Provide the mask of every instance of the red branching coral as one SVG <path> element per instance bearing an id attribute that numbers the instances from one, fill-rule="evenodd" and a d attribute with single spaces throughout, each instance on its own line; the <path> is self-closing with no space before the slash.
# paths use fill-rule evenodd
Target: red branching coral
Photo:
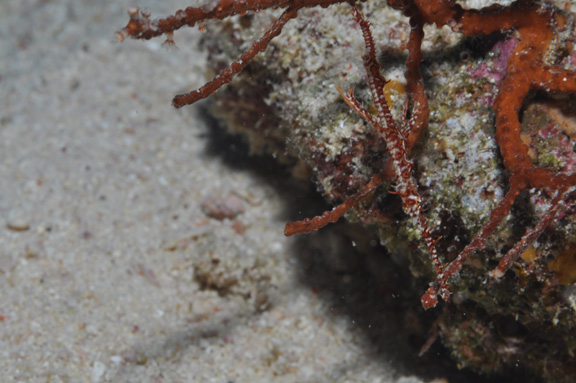
<path id="1" fill-rule="evenodd" d="M 519 0 L 509 6 L 493 6 L 477 10 L 465 10 L 453 0 L 387 0 L 390 6 L 403 12 L 411 20 L 406 67 L 408 120 L 398 125 L 391 116 L 383 91 L 387 81 L 382 77 L 369 24 L 358 11 L 354 0 L 221 0 L 210 8 L 197 8 L 189 7 L 163 19 L 151 20 L 150 15 L 135 8 L 129 11 L 131 21 L 115 35 L 120 42 L 127 37 L 147 39 L 166 34 L 168 43 L 173 43 L 172 34 L 178 29 L 212 19 L 223 19 L 234 15 L 274 8 L 285 9 L 282 14 L 259 40 L 237 60 L 212 80 L 197 90 L 176 96 L 173 101 L 174 107 L 182 107 L 207 97 L 229 82 L 259 53 L 265 50 L 272 39 L 280 34 L 287 22 L 297 17 L 299 10 L 318 6 L 325 7 L 339 3 L 349 3 L 362 32 L 367 51 L 364 60 L 372 98 L 378 114 L 372 115 L 364 109 L 354 97 L 352 91 L 341 95 L 349 106 L 369 122 L 386 145 L 389 162 L 382 167 L 385 171 L 374 176 L 366 186 L 332 210 L 312 219 L 286 224 L 286 235 L 309 232 L 335 221 L 387 179 L 395 183 L 395 191 L 401 198 L 404 212 L 412 218 L 428 248 L 438 276 L 421 299 L 425 308 L 436 307 L 439 295 L 448 302 L 450 295 L 449 282 L 459 271 L 472 254 L 484 249 L 487 240 L 510 211 L 519 194 L 525 190 L 545 189 L 553 195 L 548 212 L 502 259 L 492 274 L 495 278 L 501 277 L 520 255 L 573 200 L 576 188 L 576 174 L 552 170 L 534 165 L 530 158 L 527 145 L 522 141 L 519 114 L 523 101 L 531 90 L 576 93 L 576 72 L 561 68 L 553 59 L 547 57 L 547 50 L 554 37 L 553 28 L 565 24 L 565 17 L 556 7 L 531 0 Z M 423 26 L 431 23 L 437 27 L 448 26 L 454 31 L 471 36 L 499 31 L 516 31 L 519 40 L 506 64 L 506 72 L 493 105 L 496 125 L 496 138 L 509 178 L 509 189 L 483 226 L 457 257 L 447 264 L 442 264 L 436 252 L 435 239 L 422 211 L 422 199 L 413 176 L 414 165 L 409 158 L 409 153 L 428 126 L 429 110 L 419 66 L 422 59 Z"/>

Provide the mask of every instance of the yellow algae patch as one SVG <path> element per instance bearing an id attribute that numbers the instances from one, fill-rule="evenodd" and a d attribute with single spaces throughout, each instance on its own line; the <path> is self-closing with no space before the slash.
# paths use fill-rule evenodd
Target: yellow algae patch
<path id="1" fill-rule="evenodd" d="M 572 247 L 566 247 L 564 251 L 558 255 L 555 259 L 549 262 L 547 266 L 549 270 L 555 271 L 559 280 L 560 284 L 565 286 L 576 282 L 576 248 Z"/>
<path id="2" fill-rule="evenodd" d="M 395 103 L 399 97 L 403 97 L 405 94 L 405 85 L 401 82 L 394 80 L 390 80 L 392 81 L 387 82 L 385 86 L 383 91 L 386 101 L 391 108 Z"/>
<path id="3" fill-rule="evenodd" d="M 531 264 L 539 257 L 537 253 L 535 247 L 531 246 L 523 252 L 520 257 L 526 262 L 526 263 Z"/>

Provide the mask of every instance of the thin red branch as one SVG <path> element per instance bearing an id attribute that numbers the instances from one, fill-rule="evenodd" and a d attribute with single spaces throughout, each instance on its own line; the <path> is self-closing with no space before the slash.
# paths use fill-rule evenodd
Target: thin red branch
<path id="1" fill-rule="evenodd" d="M 510 249 L 500 261 L 497 267 L 492 272 L 492 276 L 496 278 L 501 278 L 511 266 L 520 256 L 542 233 L 557 216 L 560 211 L 566 208 L 566 204 L 565 203 L 573 193 L 575 188 L 574 187 L 561 191 L 560 190 L 556 191 L 555 195 L 550 204 L 550 208 L 546 212 L 535 227 L 527 231 L 523 237 Z"/>
<path id="2" fill-rule="evenodd" d="M 510 181 L 510 188 L 503 199 L 492 212 L 487 223 L 482 228 L 479 232 L 476 233 L 472 241 L 463 249 L 461 253 L 440 272 L 437 278 L 432 285 L 422 297 L 421 300 L 423 307 L 427 309 L 435 307 L 438 301 L 437 296 L 440 293 L 445 302 L 449 300 L 450 293 L 448 285 L 448 280 L 459 272 L 466 260 L 475 252 L 485 248 L 486 240 L 490 237 L 497 227 L 508 214 L 516 198 L 525 187 L 524 183 L 518 176 L 513 176 Z"/>
<path id="3" fill-rule="evenodd" d="M 264 51 L 267 47 L 272 39 L 279 35 L 287 22 L 297 16 L 298 9 L 289 8 L 277 19 L 270 29 L 267 30 L 263 37 L 254 43 L 250 49 L 246 52 L 236 61 L 210 81 L 198 89 L 187 93 L 175 96 L 172 102 L 175 107 L 179 108 L 183 106 L 192 104 L 200 100 L 208 97 L 214 93 L 224 85 L 229 83 L 236 75 L 240 73 L 249 62 L 259 53 Z"/>
<path id="4" fill-rule="evenodd" d="M 286 236 L 291 236 L 297 234 L 306 234 L 319 229 L 331 223 L 335 223 L 348 211 L 353 207 L 362 199 L 368 195 L 389 178 L 389 175 L 385 174 L 378 174 L 372 177 L 371 181 L 358 192 L 351 197 L 347 198 L 344 202 L 330 210 L 325 212 L 321 215 L 313 218 L 294 222 L 289 222 L 286 224 L 284 232 Z"/>

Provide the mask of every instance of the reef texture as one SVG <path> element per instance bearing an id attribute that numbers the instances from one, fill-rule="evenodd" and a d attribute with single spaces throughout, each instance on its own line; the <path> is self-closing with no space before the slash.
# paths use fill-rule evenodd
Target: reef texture
<path id="1" fill-rule="evenodd" d="M 410 268 L 424 294 L 422 301 L 424 308 L 435 308 L 438 318 L 430 334 L 441 339 L 461 366 L 489 372 L 520 368 L 551 382 L 576 381 L 576 230 L 574 200 L 576 181 L 576 80 L 575 21 L 570 2 L 554 3 L 524 0 L 473 10 L 454 1 L 416 0 L 365 1 L 360 3 L 322 0 L 306 1 L 215 2 L 206 8 L 187 8 L 168 18 L 153 21 L 136 9 L 130 10 L 131 22 L 116 36 L 146 38 L 167 34 L 167 44 L 173 44 L 172 31 L 211 19 L 224 20 L 208 24 L 203 44 L 217 78 L 198 90 L 174 98 L 177 107 L 195 102 L 219 90 L 212 98 L 211 110 L 232 131 L 247 134 L 254 152 L 266 152 L 291 166 L 296 177 L 312 177 L 321 192 L 336 208 L 317 217 L 287 225 L 287 235 L 315 230 L 343 216 L 376 230 L 392 258 L 409 258 Z M 438 307 L 438 295 L 446 301 Z"/>

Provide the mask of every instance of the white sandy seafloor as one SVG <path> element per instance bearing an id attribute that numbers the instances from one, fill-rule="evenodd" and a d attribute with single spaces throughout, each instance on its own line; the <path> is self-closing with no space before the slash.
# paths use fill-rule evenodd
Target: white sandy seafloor
<path id="1" fill-rule="evenodd" d="M 177 51 L 161 49 L 161 41 L 116 43 L 112 35 L 127 22 L 126 10 L 137 3 L 124 0 L 1 0 L 0 5 L 0 347 L 0 382 L 398 382 L 407 383 L 445 381 L 441 372 L 426 375 L 417 371 L 421 360 L 402 344 L 383 320 L 396 314 L 381 312 L 382 341 L 372 341 L 354 315 L 354 300 L 343 310 L 314 287 L 315 272 L 303 273 L 302 255 L 308 240 L 283 237 L 283 225 L 298 207 L 298 197 L 276 167 L 230 154 L 235 141 L 218 141 L 198 106 L 175 110 L 169 103 L 174 94 L 203 84 L 204 54 L 195 48 L 199 32 L 176 33 Z M 201 204 L 215 199 L 243 209 L 235 219 L 218 220 Z M 163 15 L 187 5 L 187 1 L 148 1 L 143 3 L 156 15 Z"/>

